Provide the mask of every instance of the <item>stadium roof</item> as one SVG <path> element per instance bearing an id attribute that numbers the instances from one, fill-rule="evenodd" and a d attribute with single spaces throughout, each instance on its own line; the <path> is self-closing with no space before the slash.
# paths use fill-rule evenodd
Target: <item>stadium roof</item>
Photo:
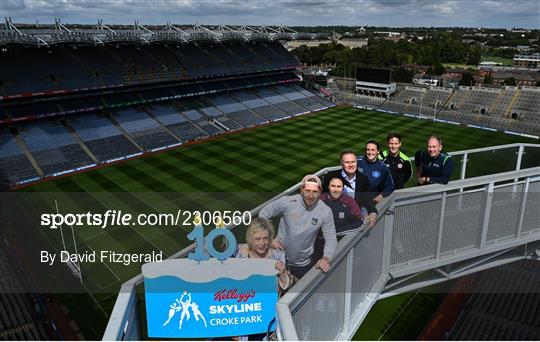
<path id="1" fill-rule="evenodd" d="M 132 25 L 106 25 L 99 19 L 97 25 L 63 25 L 60 19 L 55 19 L 55 24 L 50 25 L 30 24 L 13 24 L 10 18 L 6 18 L 4 27 L 0 28 L 0 45 L 17 44 L 45 46 L 49 45 L 67 43 L 83 44 L 132 43 L 147 44 L 159 42 L 172 42 L 185 43 L 197 41 L 222 42 L 231 41 L 282 40 L 313 39 L 326 38 L 328 33 L 301 33 L 284 26 L 228 26 L 224 25 L 214 26 L 200 25 L 176 26 L 168 22 L 164 25 L 144 26 L 137 21 Z"/>

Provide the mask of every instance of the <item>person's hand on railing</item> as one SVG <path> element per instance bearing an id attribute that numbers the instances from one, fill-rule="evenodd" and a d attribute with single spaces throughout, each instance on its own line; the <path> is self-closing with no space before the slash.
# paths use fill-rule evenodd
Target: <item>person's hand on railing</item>
<path id="1" fill-rule="evenodd" d="M 284 247 L 282 239 L 276 238 L 272 240 L 271 244 L 271 248 L 279 250 L 284 250 Z"/>
<path id="2" fill-rule="evenodd" d="M 429 177 L 421 177 L 417 178 L 417 183 L 420 185 L 429 184 L 430 182 L 430 181 Z"/>
<path id="3" fill-rule="evenodd" d="M 377 214 L 375 213 L 371 213 L 364 219 L 368 221 L 368 227 L 371 228 L 375 225 L 377 218 Z"/>
<path id="4" fill-rule="evenodd" d="M 316 264 L 316 268 L 321 270 L 323 272 L 327 272 L 330 268 L 330 261 L 328 257 L 323 256 Z"/>
<path id="5" fill-rule="evenodd" d="M 279 261 L 276 261 L 275 265 L 275 269 L 279 271 L 281 273 L 285 270 L 285 266 L 284 263 L 278 260 Z"/>
<path id="6" fill-rule="evenodd" d="M 375 203 L 376 204 L 377 204 L 383 199 L 383 195 L 381 194 L 377 195 L 377 196 L 373 198 L 373 200 Z"/>

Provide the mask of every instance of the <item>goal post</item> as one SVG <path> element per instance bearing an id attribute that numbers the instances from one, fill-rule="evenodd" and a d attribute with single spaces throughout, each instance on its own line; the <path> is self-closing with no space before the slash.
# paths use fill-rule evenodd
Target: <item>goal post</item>
<path id="1" fill-rule="evenodd" d="M 69 257 L 66 264 L 75 277 L 83 284 L 82 271 L 79 262 L 73 262 Z M 62 251 L 67 251 L 69 254 L 73 254 L 67 250 L 65 239 L 63 232 L 63 225 L 61 224 L 59 228 L 62 244 Z M 70 225 L 71 233 L 73 241 L 74 251 L 75 255 L 78 255 L 76 240 L 73 227 L 74 226 Z M 55 198 L 55 205 L 57 214 L 60 214 L 59 209 L 58 202 Z"/>

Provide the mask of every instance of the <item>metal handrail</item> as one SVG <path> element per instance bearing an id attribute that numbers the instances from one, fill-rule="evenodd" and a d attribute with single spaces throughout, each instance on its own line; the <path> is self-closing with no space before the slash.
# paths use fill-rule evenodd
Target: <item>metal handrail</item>
<path id="1" fill-rule="evenodd" d="M 472 178 L 453 181 L 446 184 L 432 184 L 420 187 L 413 187 L 394 191 L 396 202 L 401 199 L 408 198 L 412 195 L 417 195 L 439 193 L 446 191 L 459 190 L 465 188 L 487 184 L 491 182 L 498 182 L 512 180 L 518 178 L 535 176 L 536 175 L 540 175 L 540 166 L 521 170 L 505 172 L 492 175 L 480 176 Z"/>
<path id="2" fill-rule="evenodd" d="M 346 258 L 350 250 L 360 242 L 369 229 L 366 229 L 361 231 L 346 235 L 339 242 L 333 259 L 331 263 L 329 271 L 325 273 L 317 269 L 313 268 L 292 287 L 279 301 L 279 303 L 286 304 L 292 307 L 291 310 L 292 312 L 296 311 L 298 305 L 303 299 L 311 294 L 318 286 L 314 288 L 313 284 L 318 285 L 328 277 Z M 377 206 L 378 211 L 382 213 L 386 212 L 393 202 L 394 196 L 392 195 L 383 199 Z M 378 215 L 377 220 L 378 222 L 384 215 Z"/>
<path id="3" fill-rule="evenodd" d="M 295 313 L 303 303 L 307 301 L 325 281 L 331 274 L 333 269 L 339 267 L 348 254 L 364 236 L 365 232 L 359 232 L 350 237 L 345 237 L 340 243 L 330 270 L 327 274 L 315 269 L 310 270 L 285 296 L 280 299 L 278 303 L 289 308 L 291 315 Z M 394 201 L 400 198 L 405 198 L 411 194 L 411 189 L 417 194 L 427 192 L 431 194 L 444 192 L 474 186 L 479 186 L 491 184 L 501 181 L 510 181 L 516 178 L 522 178 L 540 176 L 540 167 L 536 167 L 517 171 L 507 172 L 494 175 L 482 176 L 464 180 L 455 181 L 447 185 L 434 184 L 423 187 L 400 190 L 387 198 L 385 202 L 381 202 L 383 212 L 389 208 L 394 206 Z M 284 328 L 282 332 L 285 340 L 298 338 L 297 333 Z M 378 220 L 384 216 L 379 215 Z M 390 250 L 386 251 L 383 251 L 390 254 Z"/>

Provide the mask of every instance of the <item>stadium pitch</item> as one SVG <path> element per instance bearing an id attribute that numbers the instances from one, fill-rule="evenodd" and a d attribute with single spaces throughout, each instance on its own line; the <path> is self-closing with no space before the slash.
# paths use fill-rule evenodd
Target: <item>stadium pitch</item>
<path id="1" fill-rule="evenodd" d="M 45 207 L 54 212 L 58 203 L 58 213 L 115 210 L 134 214 L 201 210 L 249 210 L 300 181 L 305 174 L 339 164 L 339 152 L 345 149 L 355 149 L 360 155 L 367 140 L 374 139 L 384 144 L 384 139 L 388 132 L 395 131 L 403 136 L 403 151 L 411 157 L 417 149 L 424 148 L 428 135 L 437 134 L 443 138 L 445 152 L 520 142 L 538 142 L 523 137 L 371 111 L 342 107 L 327 110 L 216 138 L 162 153 L 38 184 L 21 190 L 24 194 L 34 194 L 43 202 L 35 208 Z M 110 227 L 106 229 L 91 229 L 73 228 L 73 234 L 79 251 L 115 251 L 119 253 L 137 253 L 163 251 L 163 258 L 169 257 L 190 244 L 186 236 L 190 229 L 189 225 L 171 226 L 157 228 L 133 225 L 128 227 Z M 95 310 L 106 318 L 112 309 L 116 295 L 122 283 L 140 273 L 141 263 L 82 263 L 81 270 L 84 286 L 95 302 Z M 58 230 L 40 228 L 32 236 L 40 236 L 49 249 L 59 251 L 62 245 Z M 497 170 L 497 161 L 502 155 L 497 153 L 487 159 L 477 162 L 476 170 Z M 74 250 L 73 239 L 66 238 L 64 242 L 68 250 Z M 453 179 L 457 178 L 460 162 L 456 159 Z M 241 229 L 234 234 L 243 241 Z M 89 309 L 84 320 L 92 321 Z"/>

